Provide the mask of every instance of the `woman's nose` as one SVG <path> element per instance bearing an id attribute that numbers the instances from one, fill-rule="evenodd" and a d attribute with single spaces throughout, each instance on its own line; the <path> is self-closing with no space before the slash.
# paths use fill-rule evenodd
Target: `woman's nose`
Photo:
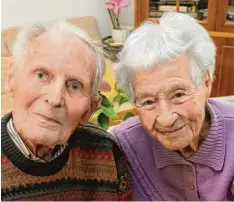
<path id="1" fill-rule="evenodd" d="M 158 111 L 159 109 L 157 116 L 157 120 L 156 120 L 158 125 L 160 125 L 162 127 L 168 128 L 172 127 L 174 123 L 175 123 L 178 118 L 178 114 L 174 112 L 172 111 L 174 110 L 172 110 L 170 105 L 165 103 L 166 104 L 160 104 L 162 105 L 158 106 Z"/>

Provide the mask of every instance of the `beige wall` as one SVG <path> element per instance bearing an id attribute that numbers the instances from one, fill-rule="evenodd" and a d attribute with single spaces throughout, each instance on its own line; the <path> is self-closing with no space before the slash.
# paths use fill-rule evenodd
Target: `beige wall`
<path id="1" fill-rule="evenodd" d="M 102 37 L 109 35 L 111 27 L 109 16 L 104 4 L 104 0 L 1 0 L 2 8 L 2 29 L 8 27 L 16 26 L 20 26 L 26 23 L 37 21 L 41 21 L 62 19 L 70 17 L 90 16 L 94 16 L 97 20 L 100 33 Z M 128 8 L 123 8 L 121 11 L 120 20 L 124 25 L 133 26 L 134 22 L 134 7 L 133 9 L 134 0 L 130 0 Z"/>

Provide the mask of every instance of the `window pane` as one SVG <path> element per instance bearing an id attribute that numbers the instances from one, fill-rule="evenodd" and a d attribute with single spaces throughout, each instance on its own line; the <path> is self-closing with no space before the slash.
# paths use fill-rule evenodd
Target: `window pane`
<path id="1" fill-rule="evenodd" d="M 229 4 L 227 14 L 227 20 L 234 22 L 234 0 L 229 0 Z"/>

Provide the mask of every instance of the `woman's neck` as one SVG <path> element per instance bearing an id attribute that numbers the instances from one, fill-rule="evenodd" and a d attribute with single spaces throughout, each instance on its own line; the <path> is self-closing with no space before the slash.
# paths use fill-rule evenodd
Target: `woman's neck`
<path id="1" fill-rule="evenodd" d="M 210 114 L 209 114 L 208 110 L 205 110 L 205 116 L 202 127 L 200 131 L 199 136 L 193 139 L 189 145 L 183 149 L 179 151 L 180 155 L 184 157 L 186 159 L 192 157 L 198 150 L 198 149 L 202 143 L 203 143 L 205 139 L 208 134 L 209 129 L 211 122 L 210 118 Z"/>

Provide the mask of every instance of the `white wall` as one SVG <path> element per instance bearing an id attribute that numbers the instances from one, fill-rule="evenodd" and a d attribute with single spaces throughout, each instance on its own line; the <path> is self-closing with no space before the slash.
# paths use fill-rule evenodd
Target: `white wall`
<path id="1" fill-rule="evenodd" d="M 134 27 L 134 0 L 129 0 L 129 5 L 126 7 L 121 8 L 120 13 L 120 23 L 127 26 Z"/>
<path id="2" fill-rule="evenodd" d="M 2 8 L 2 19 L 1 21 L 2 29 L 7 27 L 16 26 L 20 26 L 26 23 L 37 21 L 41 21 L 63 19 L 69 17 L 89 16 L 93 16 L 97 19 L 98 23 L 99 30 L 102 36 L 103 37 L 109 35 L 111 27 L 110 21 L 108 13 L 104 4 L 104 0 L 1 0 Z M 121 9 L 120 22 L 126 25 L 134 25 L 134 13 L 133 4 L 134 0 L 130 0 L 129 8 L 125 8 Z"/>

